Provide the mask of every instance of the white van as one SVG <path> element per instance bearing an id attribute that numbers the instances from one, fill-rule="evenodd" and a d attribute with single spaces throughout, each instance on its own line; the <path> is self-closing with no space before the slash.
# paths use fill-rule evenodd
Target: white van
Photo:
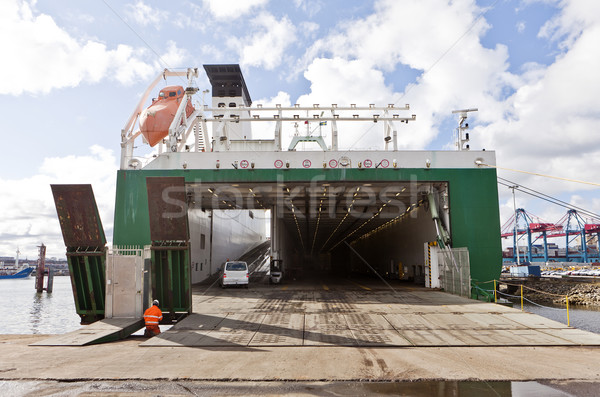
<path id="1" fill-rule="evenodd" d="M 220 278 L 220 283 L 222 288 L 231 285 L 243 285 L 248 289 L 249 277 L 248 266 L 246 262 L 240 261 L 228 261 L 224 265 L 222 274 Z"/>

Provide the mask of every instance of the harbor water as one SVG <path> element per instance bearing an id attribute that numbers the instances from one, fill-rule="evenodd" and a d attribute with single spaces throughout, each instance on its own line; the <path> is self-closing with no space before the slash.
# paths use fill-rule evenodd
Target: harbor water
<path id="1" fill-rule="evenodd" d="M 76 312 L 71 286 L 70 277 L 66 276 L 54 276 L 53 293 L 42 292 L 38 293 L 35 288 L 35 277 L 20 279 L 6 279 L 0 280 L 0 312 L 4 320 L 0 322 L 0 334 L 63 334 L 77 329 L 81 327 L 79 323 L 80 319 Z"/>
<path id="2" fill-rule="evenodd" d="M 12 279 L 0 280 L 0 312 L 5 320 L 0 322 L 0 334 L 63 334 L 80 328 L 80 319 L 76 312 L 71 287 L 70 278 L 66 276 L 55 276 L 54 280 L 53 293 L 37 293 L 34 287 L 35 281 L 34 277 L 22 279 Z M 600 334 L 600 310 L 583 307 L 569 308 L 570 326 Z M 567 314 L 564 307 L 542 307 L 526 303 L 523 310 L 566 324 L 567 320 Z M 515 302 L 514 307 L 520 310 L 520 304 Z"/>
<path id="3" fill-rule="evenodd" d="M 585 306 L 569 306 L 569 321 L 570 326 L 576 328 L 597 333 L 600 333 L 600 309 L 596 308 L 592 308 Z M 542 316 L 555 321 L 567 324 L 567 311 L 565 306 L 540 306 L 532 304 L 524 304 L 524 311 Z M 520 310 L 520 303 L 514 303 L 513 307 Z"/>

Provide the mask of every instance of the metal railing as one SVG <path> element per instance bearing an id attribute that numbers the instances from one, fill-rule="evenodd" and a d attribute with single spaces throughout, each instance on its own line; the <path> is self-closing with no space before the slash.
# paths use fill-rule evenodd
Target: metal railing
<path id="1" fill-rule="evenodd" d="M 493 294 L 494 303 L 498 303 L 498 296 L 500 295 L 507 298 L 520 299 L 521 311 L 524 311 L 524 302 L 527 302 L 536 306 L 548 309 L 557 310 L 566 310 L 567 326 L 570 326 L 569 301 L 568 295 L 555 294 L 543 291 L 520 284 L 514 284 L 503 282 L 501 283 L 510 286 L 519 287 L 520 293 L 519 295 L 514 295 L 499 291 L 498 288 L 499 280 L 496 279 L 483 282 L 474 282 L 473 287 L 486 293 Z M 560 308 L 545 306 L 535 302 L 530 299 L 525 297 L 524 292 L 524 288 L 538 293 L 558 297 L 565 297 L 566 308 Z M 493 282 L 493 290 L 487 290 L 480 287 L 479 284 L 489 284 Z"/>
<path id="2" fill-rule="evenodd" d="M 144 256 L 144 248 L 137 245 L 126 245 L 122 246 L 114 246 L 108 248 L 108 255 L 115 256 Z"/>
<path id="3" fill-rule="evenodd" d="M 438 256 L 439 265 L 440 281 L 441 286 L 445 291 L 456 295 L 465 296 L 471 296 L 470 264 L 468 248 L 460 248 L 448 248 L 441 251 L 442 255 Z"/>

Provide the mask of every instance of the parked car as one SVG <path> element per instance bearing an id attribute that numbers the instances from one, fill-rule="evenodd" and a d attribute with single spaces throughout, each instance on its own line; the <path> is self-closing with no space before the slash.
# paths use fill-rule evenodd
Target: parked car
<path id="1" fill-rule="evenodd" d="M 224 266 L 222 273 L 220 277 L 220 284 L 222 288 L 232 285 L 242 285 L 248 288 L 249 282 L 249 277 L 248 266 L 246 262 L 240 261 L 227 261 Z"/>

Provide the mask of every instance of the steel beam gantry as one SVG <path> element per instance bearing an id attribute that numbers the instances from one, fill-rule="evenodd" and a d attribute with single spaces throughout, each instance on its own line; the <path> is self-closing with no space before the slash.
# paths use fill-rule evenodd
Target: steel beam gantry
<path id="1" fill-rule="evenodd" d="M 533 253 L 533 245 L 538 239 L 543 238 L 543 245 L 544 249 L 543 258 L 546 263 L 549 259 L 548 250 L 548 238 L 552 238 L 565 237 L 565 262 L 578 259 L 585 264 L 596 260 L 600 260 L 600 254 L 591 254 L 588 250 L 589 240 L 595 235 L 597 241 L 600 241 L 600 224 L 593 223 L 586 223 L 580 214 L 574 209 L 568 210 L 566 214 L 555 224 L 551 223 L 533 222 L 531 217 L 524 209 L 520 208 L 516 210 L 515 215 L 503 225 L 501 237 L 505 238 L 513 236 L 513 260 L 517 263 L 517 255 L 518 243 L 522 235 L 527 235 L 527 254 L 526 259 L 531 262 L 535 258 L 541 258 L 540 256 Z M 574 254 L 570 254 L 569 247 L 578 236 L 581 241 L 580 253 Z"/>
<path id="2" fill-rule="evenodd" d="M 543 238 L 544 253 L 543 257 L 545 262 L 549 260 L 547 238 L 552 237 L 546 233 L 561 230 L 563 227 L 552 223 L 534 222 L 529 214 L 522 207 L 515 210 L 515 214 L 503 227 L 502 237 L 513 236 L 513 258 L 516 264 L 518 261 L 518 241 L 521 235 L 527 235 L 527 261 L 531 262 L 534 258 L 533 249 L 533 245 L 539 238 Z M 537 237 L 532 235 L 537 234 Z M 509 232 L 509 226 L 511 231 Z"/>

